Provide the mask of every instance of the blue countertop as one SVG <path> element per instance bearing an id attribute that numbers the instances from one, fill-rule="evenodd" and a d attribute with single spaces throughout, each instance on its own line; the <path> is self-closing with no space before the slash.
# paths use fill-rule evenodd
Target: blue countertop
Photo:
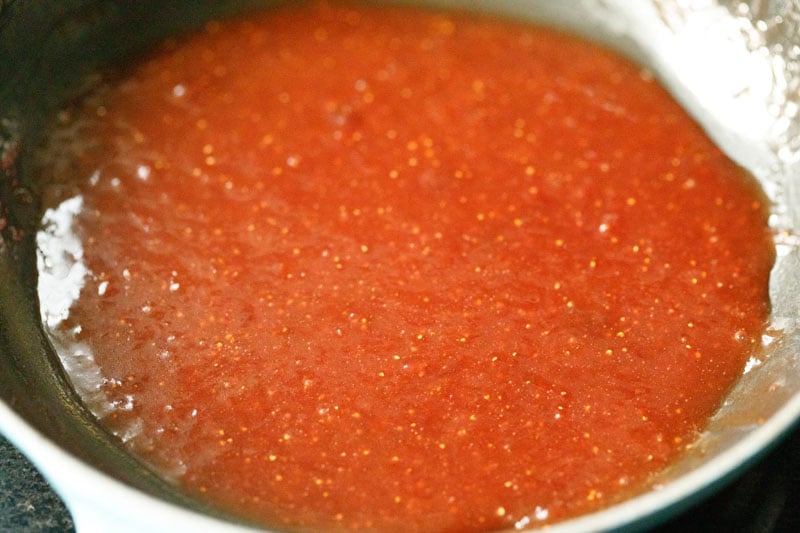
<path id="1" fill-rule="evenodd" d="M 0 532 L 69 532 L 74 531 L 71 518 L 65 506 L 30 462 L 6 440 L 0 435 Z"/>

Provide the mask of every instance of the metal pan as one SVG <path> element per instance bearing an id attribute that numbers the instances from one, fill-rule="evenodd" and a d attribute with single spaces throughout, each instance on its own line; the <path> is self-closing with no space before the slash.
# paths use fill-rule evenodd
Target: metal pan
<path id="1" fill-rule="evenodd" d="M 495 12 L 575 31 L 612 46 L 650 69 L 731 157 L 753 173 L 774 203 L 770 221 L 775 233 L 777 257 L 770 284 L 773 309 L 770 328 L 765 337 L 766 355 L 751 364 L 689 454 L 658 477 L 656 488 L 605 510 L 550 527 L 550 531 L 589 531 L 650 526 L 719 486 L 774 445 L 800 418 L 800 256 L 797 233 L 800 229 L 800 3 L 796 0 L 702 0 L 692 1 L 672 0 L 476 1 L 444 0 L 430 3 Z M 0 332 L 0 431 L 35 463 L 67 503 L 79 530 L 152 531 L 240 531 L 248 526 L 180 494 L 133 458 L 91 417 L 71 388 L 58 359 L 42 330 L 36 291 L 35 233 L 40 215 L 39 189 L 26 175 L 29 149 L 36 144 L 42 125 L 58 103 L 75 95 L 82 75 L 106 63 L 121 61 L 167 35 L 196 28 L 209 18 L 227 15 L 265 3 L 254 0 L 181 2 L 177 1 L 67 0 L 55 3 L 0 0 Z"/>

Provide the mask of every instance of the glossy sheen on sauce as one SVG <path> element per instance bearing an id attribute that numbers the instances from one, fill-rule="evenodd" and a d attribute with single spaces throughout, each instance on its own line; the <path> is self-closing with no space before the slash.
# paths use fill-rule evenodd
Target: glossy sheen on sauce
<path id="1" fill-rule="evenodd" d="M 767 282 L 772 253 L 763 198 L 743 172 L 723 155 L 645 71 L 589 43 L 524 25 L 444 13 L 324 4 L 268 12 L 243 21 L 209 24 L 201 35 L 167 43 L 158 53 L 63 112 L 45 151 L 44 171 L 54 175 L 53 206 L 70 199 L 82 207 L 73 222 L 86 274 L 80 296 L 54 330 L 76 361 L 90 353 L 104 378 L 91 406 L 130 448 L 188 491 L 237 514 L 275 527 L 399 531 L 471 531 L 532 526 L 595 510 L 635 491 L 690 443 L 757 347 L 768 310 Z"/>

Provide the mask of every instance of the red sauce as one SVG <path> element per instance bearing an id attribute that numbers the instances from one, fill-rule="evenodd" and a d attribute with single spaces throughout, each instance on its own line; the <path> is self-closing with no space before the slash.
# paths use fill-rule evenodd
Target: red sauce
<path id="1" fill-rule="evenodd" d="M 84 205 L 75 222 L 89 274 L 59 333 L 89 347 L 103 375 L 107 405 L 94 407 L 132 450 L 190 493 L 259 523 L 304 530 L 475 531 L 556 521 L 606 506 L 639 489 L 692 442 L 758 345 L 768 311 L 767 281 L 773 257 L 763 197 L 742 170 L 724 156 L 648 73 L 598 46 L 543 29 L 485 18 L 398 8 L 322 5 L 271 10 L 247 20 L 212 23 L 199 35 L 172 42 L 118 80 L 64 111 L 49 144 L 49 171 L 61 182 L 59 200 L 80 193 Z"/>

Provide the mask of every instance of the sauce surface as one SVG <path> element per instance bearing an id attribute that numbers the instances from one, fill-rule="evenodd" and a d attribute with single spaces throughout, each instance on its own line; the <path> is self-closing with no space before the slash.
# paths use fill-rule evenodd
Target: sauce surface
<path id="1" fill-rule="evenodd" d="M 542 29 L 485 18 L 398 8 L 321 4 L 268 11 L 246 20 L 209 23 L 199 35 L 173 42 L 62 112 L 42 154 L 42 169 L 54 182 L 40 240 L 43 272 L 61 272 L 46 244 L 60 238 L 57 221 L 66 217 L 73 236 L 69 277 L 78 278 L 79 297 L 60 308 L 42 295 L 44 314 L 66 363 L 92 409 L 137 454 L 187 491 L 250 520 L 289 530 L 474 531 L 539 525 L 598 509 L 636 491 L 691 443 L 758 345 L 769 308 L 767 284 L 773 257 L 764 198 L 744 172 L 724 156 L 647 72 L 592 44 Z"/>

